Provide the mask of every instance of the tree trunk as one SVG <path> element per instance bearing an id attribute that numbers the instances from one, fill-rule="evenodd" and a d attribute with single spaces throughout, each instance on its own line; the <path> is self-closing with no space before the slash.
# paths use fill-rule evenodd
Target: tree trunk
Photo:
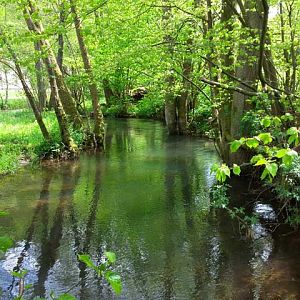
<path id="1" fill-rule="evenodd" d="M 175 79 L 173 73 L 172 75 L 172 70 L 168 70 L 170 74 L 168 74 L 165 79 L 166 84 L 165 105 L 165 119 L 169 135 L 170 134 L 177 134 L 177 123 L 176 104 L 173 87 L 174 87 Z M 171 10 L 170 4 L 168 0 L 163 0 L 163 24 L 165 32 L 164 41 L 166 44 L 166 54 L 170 60 L 172 59 L 174 50 L 174 40 L 169 31 L 170 24 Z"/>
<path id="2" fill-rule="evenodd" d="M 58 65 L 62 73 L 63 73 L 63 63 L 64 45 L 64 37 L 62 32 L 61 31 L 58 35 L 58 44 L 57 61 Z M 60 26 L 64 27 L 66 17 L 66 13 L 65 2 L 63 1 L 61 1 L 60 6 L 61 6 L 59 16 L 59 22 Z"/>
<path id="3" fill-rule="evenodd" d="M 57 61 L 50 44 L 48 40 L 41 37 L 39 41 L 45 64 L 48 64 L 47 69 L 49 77 L 54 76 L 56 81 L 59 96 L 64 109 L 67 115 L 69 116 L 74 128 L 77 129 L 81 128 L 83 125 L 82 119 L 76 107 L 76 103 L 71 94 L 64 80 L 63 75 L 58 65 Z M 33 21 L 32 14 L 37 12 L 36 8 L 30 0 L 27 0 L 28 5 L 24 9 L 24 16 L 27 26 L 29 30 L 35 32 L 38 36 L 42 36 L 44 30 L 41 22 Z"/>
<path id="4" fill-rule="evenodd" d="M 74 0 L 70 0 L 71 9 L 74 19 L 74 23 L 76 31 L 77 38 L 81 54 L 84 65 L 85 71 L 88 76 L 89 80 L 89 87 L 90 93 L 92 100 L 94 116 L 94 137 L 95 147 L 103 147 L 104 141 L 104 124 L 103 115 L 100 107 L 99 98 L 97 87 L 94 79 L 91 62 L 90 61 L 87 48 L 85 44 L 82 32 L 81 21 L 77 13 L 77 12 Z"/>
<path id="5" fill-rule="evenodd" d="M 108 80 L 109 79 L 104 78 L 102 82 L 107 106 L 111 106 L 114 102 L 115 96 L 113 91 Z"/>
<path id="6" fill-rule="evenodd" d="M 36 77 L 37 83 L 37 90 L 38 94 L 39 106 L 40 111 L 42 111 L 45 109 L 47 102 L 47 95 L 45 81 L 43 76 L 43 72 L 42 59 L 40 58 L 39 57 L 35 64 Z M 34 43 L 35 49 L 38 53 L 41 50 L 38 42 L 36 42 Z"/>
<path id="7" fill-rule="evenodd" d="M 68 126 L 68 120 L 62 104 L 60 98 L 57 83 L 55 76 L 55 75 L 51 66 L 51 62 L 49 58 L 45 58 L 44 61 L 49 75 L 49 79 L 52 97 L 52 100 L 54 105 L 54 109 L 59 126 L 61 138 L 66 148 L 70 153 L 71 156 L 76 155 L 77 151 L 77 146 L 74 142 L 70 134 Z"/>
<path id="8" fill-rule="evenodd" d="M 4 69 L 5 83 L 6 88 L 5 89 L 5 95 L 4 106 L 7 106 L 8 102 L 9 94 L 9 89 L 8 74 L 7 69 Z"/>
<path id="9" fill-rule="evenodd" d="M 44 138 L 48 141 L 50 140 L 50 136 L 48 131 L 43 121 L 42 116 L 36 104 L 36 102 L 33 93 L 32 93 L 30 88 L 27 83 L 24 75 L 20 66 L 19 61 L 15 53 L 7 40 L 3 35 L 2 31 L 0 29 L 0 35 L 1 35 L 6 46 L 15 65 L 16 71 L 16 73 L 21 82 L 24 91 L 26 96 L 35 116 L 37 122 Z"/>
<path id="10" fill-rule="evenodd" d="M 221 106 L 216 112 L 219 130 L 219 136 L 217 139 L 217 145 L 222 158 L 224 161 L 228 162 L 230 157 L 229 144 L 231 140 L 231 131 L 230 133 L 231 125 L 231 113 L 232 99 L 233 95 L 232 92 L 226 91 L 220 91 L 214 90 L 214 96 L 221 100 Z M 230 21 L 233 15 L 233 13 L 231 9 L 228 5 L 226 0 L 223 0 L 222 5 L 222 9 L 221 22 L 223 22 L 226 30 L 230 33 L 233 29 Z M 226 55 L 222 55 L 222 59 L 225 67 L 229 67 L 233 65 L 232 50 L 232 48 Z M 229 78 L 223 78 L 228 79 Z"/>

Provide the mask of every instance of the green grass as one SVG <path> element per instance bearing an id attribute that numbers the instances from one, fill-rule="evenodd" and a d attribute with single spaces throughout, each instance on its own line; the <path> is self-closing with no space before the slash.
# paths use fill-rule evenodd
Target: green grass
<path id="1" fill-rule="evenodd" d="M 11 110 L 20 109 L 29 109 L 29 106 L 27 101 L 26 98 L 22 92 L 10 90 L 8 95 L 9 95 L 8 101 L 6 107 L 5 105 L 5 109 Z M 3 100 L 5 97 L 5 93 L 4 91 L 0 91 L 0 108 L 2 105 L 2 103 L 1 96 Z"/>
<path id="2" fill-rule="evenodd" d="M 23 110 L 21 111 L 0 111 L 0 174 L 4 174 L 11 173 L 17 170 L 20 165 L 20 160 L 25 159 L 32 160 L 42 155 L 42 152 L 51 145 L 46 145 L 36 121 L 31 111 L 27 110 Z M 48 112 L 44 114 L 44 120 L 47 127 L 52 136 L 54 141 L 59 141 L 59 132 L 56 118 L 52 112 Z"/>

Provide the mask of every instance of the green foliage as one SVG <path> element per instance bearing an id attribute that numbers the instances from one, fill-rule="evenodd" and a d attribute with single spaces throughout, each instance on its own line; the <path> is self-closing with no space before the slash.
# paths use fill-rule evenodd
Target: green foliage
<path id="1" fill-rule="evenodd" d="M 300 203 L 300 160 L 299 156 L 297 156 L 293 159 L 291 164 L 285 165 L 282 168 L 282 175 L 276 182 L 275 191 L 278 196 L 282 201 L 286 201 L 286 199 L 295 200 Z"/>
<path id="2" fill-rule="evenodd" d="M 227 208 L 227 207 L 229 203 L 229 198 L 227 195 L 228 190 L 229 186 L 225 184 L 216 184 L 211 188 L 211 192 L 212 206 L 216 208 Z"/>
<path id="3" fill-rule="evenodd" d="M 98 265 L 94 263 L 89 255 L 85 254 L 78 255 L 78 259 L 96 272 L 99 277 L 104 277 L 114 291 L 117 295 L 121 294 L 122 288 L 121 278 L 118 274 L 111 270 L 111 266 L 116 262 L 116 257 L 115 253 L 111 252 L 105 252 L 104 255 L 106 259 L 104 259 L 106 260 Z"/>
<path id="4" fill-rule="evenodd" d="M 250 214 L 246 212 L 244 207 L 230 207 L 230 200 L 228 194 L 228 190 L 230 186 L 226 184 L 215 184 L 211 189 L 211 194 L 212 204 L 211 202 L 212 207 L 217 208 L 225 209 L 231 218 L 237 220 L 239 224 L 241 232 L 243 230 L 247 237 L 251 237 L 253 233 L 252 230 L 252 225 L 257 224 L 258 220 L 258 216 L 255 214 Z"/>
<path id="5" fill-rule="evenodd" d="M 137 103 L 136 108 L 135 115 L 140 118 L 159 118 L 163 116 L 163 111 L 164 105 L 163 101 L 159 95 L 146 95 L 144 98 Z"/>
<path id="6" fill-rule="evenodd" d="M 11 173 L 17 170 L 20 165 L 20 161 L 24 161 L 46 158 L 56 158 L 64 155 L 65 146 L 61 142 L 59 128 L 55 116 L 53 112 L 44 112 L 44 120 L 46 125 L 49 130 L 51 137 L 51 141 L 44 140 L 33 114 L 31 111 L 0 111 L 0 175 L 3 174 Z M 84 133 L 75 131 L 70 128 L 70 133 L 76 144 L 80 146 L 84 143 Z"/>
<path id="7" fill-rule="evenodd" d="M 212 131 L 213 129 L 213 123 L 209 122 L 212 118 L 212 111 L 211 104 L 206 101 L 201 101 L 198 105 L 194 110 L 194 111 L 190 113 L 189 118 L 189 129 L 192 133 L 196 133 L 198 135 L 204 136 L 213 137 Z"/>
<path id="8" fill-rule="evenodd" d="M 9 237 L 5 235 L 4 236 L 0 236 L 0 257 L 4 254 L 5 254 L 6 251 L 14 245 L 13 240 Z M 0 211 L 0 217 L 3 217 L 8 215 L 8 213 L 4 211 Z"/>
<path id="9" fill-rule="evenodd" d="M 270 132 L 264 132 L 266 133 L 261 133 L 256 136 L 250 138 L 246 138 L 242 137 L 241 139 L 231 142 L 230 147 L 231 152 L 236 152 L 240 147 L 245 146 L 251 149 L 257 150 L 259 154 L 253 156 L 250 161 L 253 165 L 257 167 L 264 166 L 264 168 L 260 178 L 262 180 L 266 179 L 271 182 L 278 172 L 280 165 L 286 166 L 287 167 L 292 164 L 294 158 L 298 156 L 297 152 L 293 150 L 286 146 L 278 149 L 278 146 L 268 146 L 273 143 L 274 139 Z M 299 131 L 296 127 L 292 127 L 287 130 L 285 135 L 287 140 L 284 144 L 293 145 L 298 145 L 299 141 Z M 262 121 L 265 127 L 270 127 L 273 121 L 277 124 L 281 124 L 281 118 L 275 117 L 273 118 L 264 118 Z M 219 174 L 217 180 L 222 181 L 224 177 L 222 179 Z M 290 119 L 289 118 L 288 114 L 282 117 Z"/>
<path id="10" fill-rule="evenodd" d="M 230 177 L 232 171 L 234 175 L 239 176 L 241 172 L 241 168 L 237 164 L 233 164 L 232 168 L 229 168 L 226 164 L 222 163 L 220 167 L 218 164 L 214 164 L 211 169 L 212 170 L 210 171 L 215 173 L 216 180 L 221 183 L 224 183 Z"/>
<path id="11" fill-rule="evenodd" d="M 13 246 L 13 242 L 11 238 L 7 236 L 0 236 L 0 254 L 3 253 L 4 253 L 10 248 Z"/>
<path id="12" fill-rule="evenodd" d="M 27 275 L 28 271 L 26 270 L 22 270 L 17 272 L 16 271 L 12 271 L 11 274 L 11 275 L 20 279 L 22 279 Z"/>

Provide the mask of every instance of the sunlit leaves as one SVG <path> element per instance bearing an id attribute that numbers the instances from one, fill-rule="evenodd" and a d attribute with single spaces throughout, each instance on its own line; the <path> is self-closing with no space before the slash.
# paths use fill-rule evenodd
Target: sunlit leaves
<path id="1" fill-rule="evenodd" d="M 13 246 L 13 242 L 11 238 L 7 236 L 0 236 L 0 252 L 6 252 L 7 250 Z"/>
<path id="2" fill-rule="evenodd" d="M 233 164 L 233 173 L 238 176 L 240 175 L 241 171 L 240 165 L 239 167 L 237 164 Z"/>
<path id="3" fill-rule="evenodd" d="M 23 278 L 27 275 L 28 271 L 29 270 L 23 270 L 16 272 L 17 271 L 12 271 L 11 274 L 13 276 L 21 279 L 22 278 Z"/>
<path id="4" fill-rule="evenodd" d="M 273 139 L 270 133 L 262 133 L 258 135 L 258 139 L 262 141 L 265 145 L 270 144 L 273 140 Z"/>
<path id="5" fill-rule="evenodd" d="M 122 289 L 121 276 L 116 273 L 110 269 L 110 266 L 116 262 L 116 256 L 114 252 L 110 252 L 108 251 L 104 253 L 106 260 L 99 264 L 98 265 L 93 262 L 90 256 L 91 255 L 84 254 L 78 255 L 78 260 L 84 263 L 90 268 L 96 271 L 98 275 L 98 276 L 102 277 L 103 276 L 117 295 L 121 293 Z"/>
<path id="6" fill-rule="evenodd" d="M 105 252 L 104 254 L 105 256 L 111 264 L 115 263 L 116 261 L 116 254 L 113 252 Z"/>
<path id="7" fill-rule="evenodd" d="M 246 143 L 247 147 L 251 148 L 249 149 L 256 148 L 259 146 L 259 142 L 258 139 L 254 138 L 248 138 L 247 140 L 246 138 Z"/>
<path id="8" fill-rule="evenodd" d="M 105 278 L 108 282 L 116 294 L 118 295 L 120 294 L 122 290 L 122 286 L 121 279 L 120 275 L 119 275 L 112 271 L 107 271 L 105 274 Z"/>
<path id="9" fill-rule="evenodd" d="M 78 255 L 78 257 L 79 261 L 80 261 L 84 263 L 89 267 L 95 269 L 95 265 L 92 261 L 90 255 L 84 254 L 80 255 Z"/>
<path id="10" fill-rule="evenodd" d="M 288 141 L 288 142 L 290 145 L 293 144 L 296 146 L 299 144 L 299 131 L 296 127 L 292 127 L 287 130 L 287 135 L 289 136 Z"/>
<path id="11" fill-rule="evenodd" d="M 230 151 L 233 153 L 237 151 L 243 144 L 243 140 L 236 140 L 232 142 L 231 141 L 230 147 Z"/>
<path id="12" fill-rule="evenodd" d="M 224 183 L 225 182 L 227 177 L 230 177 L 230 168 L 225 164 L 220 165 L 222 166 L 218 166 L 216 163 L 212 168 L 212 172 L 215 172 L 215 176 L 218 182 Z"/>

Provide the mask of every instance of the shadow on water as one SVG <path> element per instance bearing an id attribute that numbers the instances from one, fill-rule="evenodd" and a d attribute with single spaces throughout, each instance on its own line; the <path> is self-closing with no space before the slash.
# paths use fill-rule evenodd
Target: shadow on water
<path id="1" fill-rule="evenodd" d="M 108 121 L 106 140 L 106 149 L 105 153 L 84 154 L 78 162 L 66 163 L 33 171 L 27 170 L 5 181 L 0 187 L 0 210 L 7 209 L 11 216 L 0 220 L 3 229 L 13 233 L 17 243 L 0 261 L 0 286 L 3 292 L 0 299 L 12 300 L 18 291 L 18 281 L 10 275 L 10 271 L 27 269 L 26 283 L 34 284 L 25 294 L 25 299 L 32 299 L 36 296 L 49 297 L 52 290 L 58 295 L 68 291 L 81 300 L 106 299 L 128 299 L 132 300 L 149 299 L 296 299 L 300 299 L 300 271 L 299 260 L 300 238 L 298 234 L 287 236 L 272 235 L 266 229 L 263 222 L 256 225 L 253 241 L 241 238 L 236 224 L 224 214 L 210 209 L 208 191 L 214 180 L 209 168 L 218 158 L 211 143 L 190 137 L 168 137 L 160 123 L 140 120 Z M 117 252 L 116 271 L 121 274 L 124 288 L 121 297 L 114 296 L 105 282 L 76 258 L 79 253 L 89 253 L 93 260 L 100 263 L 106 250 Z M 273 218 L 273 208 L 261 202 L 253 202 L 251 209 L 261 214 L 261 218 Z M 240 183 L 233 191 L 236 201 L 243 201 L 248 195 Z"/>
<path id="2" fill-rule="evenodd" d="M 16 266 L 13 269 L 13 271 L 18 272 L 22 270 L 22 265 L 25 257 L 28 256 L 28 252 L 30 248 L 36 226 L 41 225 L 38 222 L 39 216 L 42 221 L 42 242 L 46 242 L 48 222 L 48 212 L 49 190 L 52 178 L 52 171 L 45 173 L 44 172 L 42 182 L 42 187 L 38 201 L 36 202 L 36 206 L 34 210 L 32 219 L 30 224 L 26 232 L 26 236 L 23 249 L 18 257 Z M 14 276 L 11 286 L 9 288 L 10 293 L 15 285 L 19 285 Z"/>
<path id="3" fill-rule="evenodd" d="M 89 204 L 88 215 L 86 222 L 86 225 L 83 240 L 83 244 L 82 248 L 81 253 L 87 254 L 90 253 L 90 247 L 96 221 L 96 216 L 100 199 L 101 177 L 101 154 L 96 152 L 95 167 L 95 171 L 94 188 L 92 198 Z M 80 271 L 79 275 L 80 281 L 80 296 L 79 294 L 81 300 L 87 299 L 86 293 L 86 289 L 87 267 L 83 262 L 79 262 L 79 267 Z"/>
<path id="4" fill-rule="evenodd" d="M 59 201 L 55 213 L 50 231 L 48 236 L 48 230 L 43 230 L 44 235 L 41 241 L 41 253 L 37 260 L 39 265 L 38 277 L 38 281 L 34 285 L 34 294 L 41 297 L 45 297 L 45 283 L 47 279 L 49 271 L 54 265 L 58 257 L 57 253 L 60 246 L 60 242 L 63 234 L 63 229 L 64 221 L 66 217 L 68 209 L 72 206 L 73 195 L 77 184 L 80 177 L 80 170 L 77 165 L 67 164 L 62 170 L 62 181 L 61 190 L 59 196 Z M 42 223 L 48 224 L 48 217 L 45 219 L 43 219 Z M 73 218 L 74 225 L 76 224 L 76 220 Z"/>

